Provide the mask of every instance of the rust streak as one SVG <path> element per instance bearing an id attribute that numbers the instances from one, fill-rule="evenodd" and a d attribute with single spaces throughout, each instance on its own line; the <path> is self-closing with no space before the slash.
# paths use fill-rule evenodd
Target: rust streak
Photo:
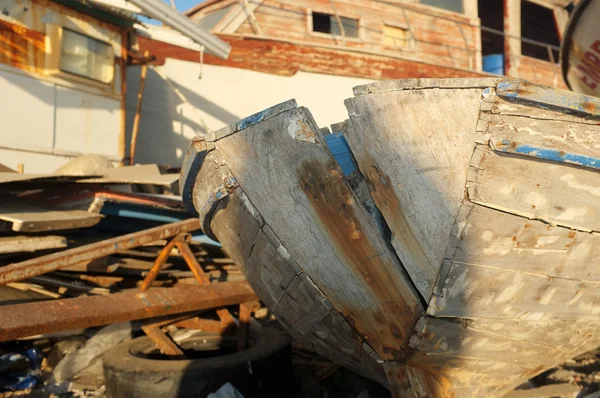
<path id="1" fill-rule="evenodd" d="M 347 265 L 352 268 L 354 273 L 379 304 L 378 308 L 366 309 L 338 308 L 378 354 L 384 359 L 406 360 L 408 341 L 421 310 L 420 305 L 414 294 L 404 283 L 397 271 L 397 266 L 382 245 L 379 249 L 369 236 L 371 226 L 364 225 L 359 214 L 360 209 L 353 195 L 333 161 L 325 165 L 315 161 L 306 160 L 300 167 L 297 174 L 300 186 L 309 200 L 324 230 Z"/>

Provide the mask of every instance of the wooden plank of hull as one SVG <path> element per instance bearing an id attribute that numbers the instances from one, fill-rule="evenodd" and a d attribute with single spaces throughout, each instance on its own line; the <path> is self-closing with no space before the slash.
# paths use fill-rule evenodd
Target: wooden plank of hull
<path id="1" fill-rule="evenodd" d="M 472 330 L 477 330 L 513 340 L 521 341 L 525 343 L 563 351 L 567 359 L 596 348 L 600 345 L 600 320 L 570 320 L 566 321 L 555 320 L 532 321 L 513 319 L 469 319 L 462 322 Z"/>
<path id="2" fill-rule="evenodd" d="M 381 367 L 377 362 L 378 358 L 369 347 L 368 351 L 361 350 L 362 338 L 344 319 L 307 275 L 302 270 L 268 226 L 264 222 L 241 188 L 236 187 L 217 203 L 215 209 L 211 211 L 211 193 L 223 191 L 218 188 L 223 180 L 231 179 L 231 174 L 218 151 L 214 150 L 205 155 L 203 166 L 198 175 L 194 191 L 194 200 L 199 209 L 205 209 L 206 213 L 201 213 L 201 218 L 211 213 L 210 227 L 205 229 L 215 233 L 230 255 L 239 265 L 261 299 L 273 312 L 290 333 L 298 340 L 344 365 L 385 385 L 387 381 Z"/>
<path id="3" fill-rule="evenodd" d="M 345 102 L 351 117 L 346 137 L 361 171 L 371 186 L 371 194 L 392 233 L 392 242 L 397 254 L 424 298 L 428 300 L 432 292 L 455 218 L 463 198 L 468 159 L 471 155 L 479 111 L 482 88 L 465 88 L 460 90 L 442 89 L 387 91 L 356 97 Z M 388 112 L 393 103 L 394 111 Z"/>
<path id="4" fill-rule="evenodd" d="M 521 272 L 546 277 L 553 277 L 592 282 L 600 282 L 600 274 L 595 271 L 600 265 L 600 235 L 564 228 L 498 211 L 482 206 L 465 206 L 457 218 L 457 224 L 453 233 L 456 238 L 455 247 L 450 252 L 454 262 L 486 266 Z M 497 180 L 505 178 L 497 174 Z"/>
<path id="5" fill-rule="evenodd" d="M 216 148 L 226 160 L 232 173 L 260 214 L 295 260 L 382 359 L 391 360 L 401 358 L 411 329 L 422 311 L 419 301 L 393 253 L 383 239 L 377 225 L 355 197 L 327 149 L 312 116 L 302 107 L 278 115 L 215 142 Z"/>
<path id="6" fill-rule="evenodd" d="M 600 141 L 594 132 L 597 127 L 590 124 L 567 121 L 546 120 L 529 117 L 506 115 L 483 114 L 480 118 L 479 126 L 484 134 L 494 143 L 501 145 L 502 141 L 525 143 L 536 146 L 589 156 L 597 156 Z"/>
<path id="7" fill-rule="evenodd" d="M 506 263 L 501 260 L 496 265 L 491 257 L 483 264 L 477 264 L 469 255 L 473 252 L 479 259 L 486 249 L 489 257 L 495 255 L 502 245 L 506 246 L 509 241 L 514 245 L 513 236 L 497 239 L 491 246 L 486 237 L 495 235 L 496 227 L 505 228 L 506 218 L 513 217 L 511 224 L 523 224 L 521 217 L 506 214 L 496 217 L 479 206 L 466 204 L 464 212 L 475 215 L 485 222 L 486 231 L 478 236 L 469 235 L 459 238 L 459 247 L 456 252 L 459 259 L 447 263 L 450 270 L 444 270 L 440 278 L 441 294 L 433 297 L 428 308 L 428 314 L 441 317 L 490 318 L 501 318 L 531 320 L 542 320 L 551 319 L 574 320 L 580 319 L 597 320 L 600 315 L 600 293 L 597 282 L 591 282 L 532 273 L 528 272 L 529 256 L 515 257 L 516 262 L 510 265 L 511 269 L 500 268 Z M 466 222 L 464 228 L 470 223 Z M 467 208 L 472 206 L 473 210 Z"/>
<path id="8" fill-rule="evenodd" d="M 496 118 L 496 120 L 502 120 L 502 116 L 518 116 L 528 118 L 535 120 L 545 120 L 558 122 L 562 121 L 577 124 L 583 124 L 596 125 L 600 124 L 599 118 L 591 115 L 579 114 L 575 115 L 562 109 L 537 106 L 533 103 L 525 105 L 517 101 L 519 100 L 499 96 L 495 94 L 495 90 L 490 89 L 484 98 L 480 111 L 488 113 Z"/>
<path id="9" fill-rule="evenodd" d="M 600 189 L 597 185 L 598 172 L 587 168 L 581 168 L 564 163 L 540 161 L 526 156 L 517 156 L 503 155 L 482 146 L 478 146 L 472 160 L 467 186 L 470 201 L 533 219 L 538 219 L 548 223 L 585 231 L 600 231 L 600 206 L 597 201 L 600 196 Z"/>
<path id="10" fill-rule="evenodd" d="M 565 352 L 551 346 L 509 338 L 510 330 L 505 330 L 506 335 L 490 332 L 486 330 L 477 330 L 470 327 L 467 322 L 456 322 L 455 320 L 423 317 L 416 326 L 416 333 L 411 342 L 411 347 L 420 352 L 426 353 L 431 356 L 439 355 L 461 357 L 480 360 L 505 362 L 530 367 L 535 367 L 549 363 L 558 362 L 565 357 Z"/>

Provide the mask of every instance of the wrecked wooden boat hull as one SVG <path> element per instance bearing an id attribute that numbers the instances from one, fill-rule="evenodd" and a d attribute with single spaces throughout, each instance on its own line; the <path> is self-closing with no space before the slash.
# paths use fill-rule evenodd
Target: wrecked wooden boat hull
<path id="1" fill-rule="evenodd" d="M 326 138 L 308 111 L 292 101 L 275 106 L 203 138 L 195 138 L 185 160 L 180 183 L 186 205 L 198 213 L 205 233 L 219 240 L 233 259 L 242 267 L 251 286 L 292 335 L 334 361 L 388 386 L 397 396 L 499 396 L 546 369 L 600 345 L 600 271 L 600 201 L 600 122 L 597 99 L 519 81 L 492 79 L 420 79 L 380 82 L 355 88 L 355 97 L 346 101 L 350 120 L 336 127 L 348 143 L 353 166 L 341 168 L 326 144 Z"/>

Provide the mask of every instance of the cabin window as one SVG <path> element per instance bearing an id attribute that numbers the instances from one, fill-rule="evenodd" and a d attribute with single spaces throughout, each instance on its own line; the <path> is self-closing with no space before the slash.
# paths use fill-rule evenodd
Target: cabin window
<path id="1" fill-rule="evenodd" d="M 533 40 L 534 42 L 523 40 L 521 45 L 522 49 L 522 55 L 556 63 L 560 62 L 559 61 L 558 47 L 560 46 L 560 41 L 557 27 L 555 22 L 553 10 L 531 2 L 522 0 L 521 3 L 521 38 Z M 547 45 L 554 46 L 549 48 Z"/>
<path id="2" fill-rule="evenodd" d="M 410 47 L 411 38 L 411 34 L 408 28 L 404 27 L 394 26 L 385 24 L 383 27 L 384 42 L 384 46 L 394 48 L 406 48 Z"/>
<path id="3" fill-rule="evenodd" d="M 444 9 L 450 11 L 460 13 L 464 13 L 464 7 L 463 0 L 420 0 L 419 3 L 435 7 Z"/>
<path id="4" fill-rule="evenodd" d="M 324 13 L 312 12 L 312 28 L 313 32 L 329 34 L 338 36 L 342 36 L 342 32 L 340 28 L 339 24 L 335 15 L 328 14 Z M 341 23 L 343 27 L 345 37 L 358 38 L 359 36 L 359 20 L 340 16 Z"/>
<path id="5" fill-rule="evenodd" d="M 62 33 L 60 65 L 60 70 L 69 73 L 105 83 L 109 83 L 113 80 L 114 66 L 114 54 L 112 46 L 109 44 L 79 33 L 63 28 Z"/>

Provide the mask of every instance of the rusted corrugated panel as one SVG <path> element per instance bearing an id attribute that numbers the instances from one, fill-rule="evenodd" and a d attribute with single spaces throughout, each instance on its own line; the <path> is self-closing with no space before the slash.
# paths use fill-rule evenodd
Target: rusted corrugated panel
<path id="1" fill-rule="evenodd" d="M 188 312 L 194 312 L 256 300 L 258 299 L 250 286 L 245 282 L 227 282 L 210 284 L 201 286 L 181 286 L 169 288 L 153 288 L 143 293 L 135 289 L 104 296 L 94 296 L 20 304 L 0 307 L 0 318 L 3 322 L 0 326 L 0 341 L 6 341 L 38 334 L 98 326 L 107 324 Z"/>

